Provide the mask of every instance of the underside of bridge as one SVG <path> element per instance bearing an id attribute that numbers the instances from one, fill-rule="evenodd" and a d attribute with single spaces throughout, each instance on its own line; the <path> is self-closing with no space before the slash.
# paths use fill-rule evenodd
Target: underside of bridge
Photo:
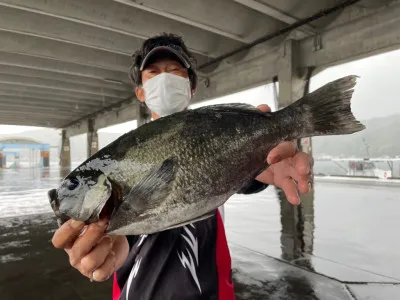
<path id="1" fill-rule="evenodd" d="M 286 0 L 282 1 L 262 0 L 169 0 L 100 0 L 94 1 L 68 0 L 0 0 L 0 124 L 11 124 L 63 128 L 67 137 L 138 118 L 141 109 L 134 96 L 132 87 L 127 75 L 132 53 L 144 39 L 161 32 L 172 32 L 182 35 L 190 48 L 196 55 L 201 82 L 194 101 L 201 101 L 225 95 L 270 82 L 275 76 L 280 82 L 280 104 L 285 105 L 298 96 L 295 80 L 297 76 L 302 77 L 308 67 L 319 69 L 361 57 L 398 48 L 400 44 L 400 2 L 385 0 L 340 1 L 336 0 Z M 316 15 L 325 9 L 325 14 Z"/>
<path id="2" fill-rule="evenodd" d="M 285 106 L 306 93 L 306 82 L 311 70 L 315 74 L 326 67 L 400 48 L 400 0 L 200 0 L 85 0 L 0 0 L 0 124 L 10 124 L 62 128 L 61 166 L 71 166 L 69 137 L 88 132 L 88 155 L 98 150 L 97 129 L 135 119 L 142 125 L 144 110 L 135 97 L 128 77 L 131 55 L 144 39 L 162 32 L 170 32 L 182 35 L 188 46 L 196 54 L 200 83 L 194 102 L 204 101 L 268 83 L 274 80 L 279 80 L 279 107 Z M 281 200 L 282 226 L 281 243 L 285 251 L 285 259 L 293 260 L 304 252 L 312 252 L 314 220 L 313 191 L 302 198 L 302 205 L 295 207 Z"/>

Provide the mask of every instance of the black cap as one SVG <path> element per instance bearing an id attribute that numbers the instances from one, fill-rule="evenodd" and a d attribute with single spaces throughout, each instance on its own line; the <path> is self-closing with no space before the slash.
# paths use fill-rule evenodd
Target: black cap
<path id="1" fill-rule="evenodd" d="M 148 63 L 150 63 L 154 58 L 163 57 L 172 57 L 180 62 L 184 67 L 188 69 L 189 77 L 192 89 L 196 88 L 197 82 L 197 76 L 194 67 L 196 61 L 193 55 L 189 52 L 184 43 L 182 38 L 176 35 L 163 33 L 163 34 L 155 36 L 144 41 L 143 46 L 132 55 L 133 63 L 130 68 L 129 76 L 133 82 L 137 86 L 141 84 L 141 73 Z"/>
<path id="2" fill-rule="evenodd" d="M 152 57 L 157 56 L 163 56 L 163 54 L 165 54 L 169 56 L 172 55 L 176 57 L 181 63 L 185 68 L 190 69 L 192 66 L 190 60 L 184 52 L 181 47 L 174 45 L 169 45 L 165 46 L 159 46 L 154 48 L 149 52 L 147 54 L 144 58 L 140 67 L 140 71 L 144 71 L 143 70 Z"/>

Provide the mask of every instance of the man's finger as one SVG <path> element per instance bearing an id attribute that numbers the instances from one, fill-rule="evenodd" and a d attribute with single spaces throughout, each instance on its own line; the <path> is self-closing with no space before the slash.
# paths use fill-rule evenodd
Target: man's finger
<path id="1" fill-rule="evenodd" d="M 111 251 L 113 244 L 112 238 L 108 236 L 104 236 L 100 242 L 95 246 L 91 252 L 81 259 L 80 264 L 80 268 L 82 273 L 87 274 L 90 272 L 92 272 L 101 266 L 104 262 L 108 253 Z"/>
<path id="2" fill-rule="evenodd" d="M 305 194 L 309 192 L 310 191 L 309 182 L 309 176 L 301 176 L 297 181 L 297 187 L 298 191 L 302 194 Z"/>
<path id="3" fill-rule="evenodd" d="M 52 239 L 52 243 L 55 248 L 65 248 L 65 246 L 73 241 L 80 233 L 84 226 L 84 222 L 78 221 L 71 219 L 63 224 L 54 234 Z"/>
<path id="4" fill-rule="evenodd" d="M 308 154 L 303 152 L 298 152 L 293 158 L 292 164 L 293 164 L 297 172 L 302 176 L 308 175 L 311 171 L 312 165 L 313 165 L 313 161 L 312 156 Z"/>
<path id="5" fill-rule="evenodd" d="M 106 222 L 100 221 L 97 223 L 90 224 L 85 232 L 82 236 L 78 237 L 71 249 L 71 256 L 75 259 L 79 260 L 88 254 L 97 243 L 104 234 L 106 227 Z"/>
<path id="6" fill-rule="evenodd" d="M 296 152 L 297 148 L 295 142 L 286 141 L 279 144 L 279 145 L 272 149 L 268 155 L 267 160 L 268 164 L 274 164 L 280 161 L 293 156 Z"/>
<path id="7" fill-rule="evenodd" d="M 93 280 L 96 281 L 104 281 L 108 279 L 114 272 L 116 263 L 116 258 L 115 254 L 112 250 L 108 255 L 103 265 L 93 272 Z"/>
<path id="8" fill-rule="evenodd" d="M 271 168 L 273 167 L 270 167 L 258 175 L 255 179 L 258 181 L 262 182 L 266 184 L 270 184 L 273 183 L 274 179 L 274 175 Z"/>
<path id="9" fill-rule="evenodd" d="M 292 161 L 296 175 L 290 175 L 298 182 L 298 189 L 300 193 L 304 194 L 309 192 L 313 185 L 313 160 L 312 156 L 303 152 L 298 152 L 295 156 Z M 293 176 L 298 176 L 294 178 Z"/>
<path id="10" fill-rule="evenodd" d="M 262 105 L 258 105 L 257 108 L 262 111 L 265 112 L 270 112 L 271 110 L 271 109 L 268 105 L 264 104 L 260 104 Z"/>
<path id="11" fill-rule="evenodd" d="M 300 202 L 300 198 L 298 193 L 297 190 L 295 182 L 290 178 L 285 178 L 282 182 L 281 187 L 285 193 L 288 202 L 294 205 L 298 205 Z"/>
<path id="12" fill-rule="evenodd" d="M 295 154 L 295 156 L 291 160 L 291 164 L 286 169 L 288 173 L 287 175 L 293 178 L 297 183 L 298 188 L 299 192 L 303 194 L 307 193 L 309 189 L 308 184 L 309 186 L 309 175 L 311 171 L 310 162 L 307 154 L 302 152 Z"/>

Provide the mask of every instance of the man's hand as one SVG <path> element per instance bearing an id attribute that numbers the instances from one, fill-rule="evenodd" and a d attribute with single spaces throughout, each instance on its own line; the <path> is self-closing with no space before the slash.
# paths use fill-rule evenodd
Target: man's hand
<path id="1" fill-rule="evenodd" d="M 82 274 L 94 281 L 105 281 L 118 269 L 122 266 L 126 259 L 129 251 L 129 246 L 125 236 L 109 236 L 104 233 L 107 226 L 107 222 L 103 220 L 85 227 L 83 222 L 73 220 L 69 220 L 60 227 L 55 233 L 52 240 L 54 247 L 58 248 L 62 248 L 68 253 L 70 264 Z"/>
<path id="2" fill-rule="evenodd" d="M 258 175 L 256 179 L 261 182 L 274 185 L 282 189 L 285 193 L 287 200 L 294 205 L 298 205 L 300 202 L 298 191 L 303 194 L 308 193 L 313 180 L 312 176 L 312 172 L 313 161 L 312 156 L 303 152 L 297 152 L 297 148 L 295 142 L 283 142 L 271 150 L 267 158 L 267 162 L 270 166 L 265 171 Z M 269 112 L 270 108 L 266 105 L 259 105 L 257 108 L 265 112 Z M 295 181 L 297 182 L 297 188 Z"/>

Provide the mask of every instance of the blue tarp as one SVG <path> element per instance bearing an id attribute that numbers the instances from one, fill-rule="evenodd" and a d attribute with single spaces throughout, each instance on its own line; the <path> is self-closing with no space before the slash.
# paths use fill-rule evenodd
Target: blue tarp
<path id="1" fill-rule="evenodd" d="M 36 149 L 44 151 L 50 151 L 50 144 L 46 144 L 30 143 L 9 143 L 5 142 L 5 143 L 0 142 L 0 151 L 7 148 L 16 149 Z"/>
<path id="2" fill-rule="evenodd" d="M 11 156 L 18 157 L 21 155 L 19 154 L 21 153 L 17 152 L 4 151 L 3 150 L 2 155 L 8 157 L 6 156 Z"/>

